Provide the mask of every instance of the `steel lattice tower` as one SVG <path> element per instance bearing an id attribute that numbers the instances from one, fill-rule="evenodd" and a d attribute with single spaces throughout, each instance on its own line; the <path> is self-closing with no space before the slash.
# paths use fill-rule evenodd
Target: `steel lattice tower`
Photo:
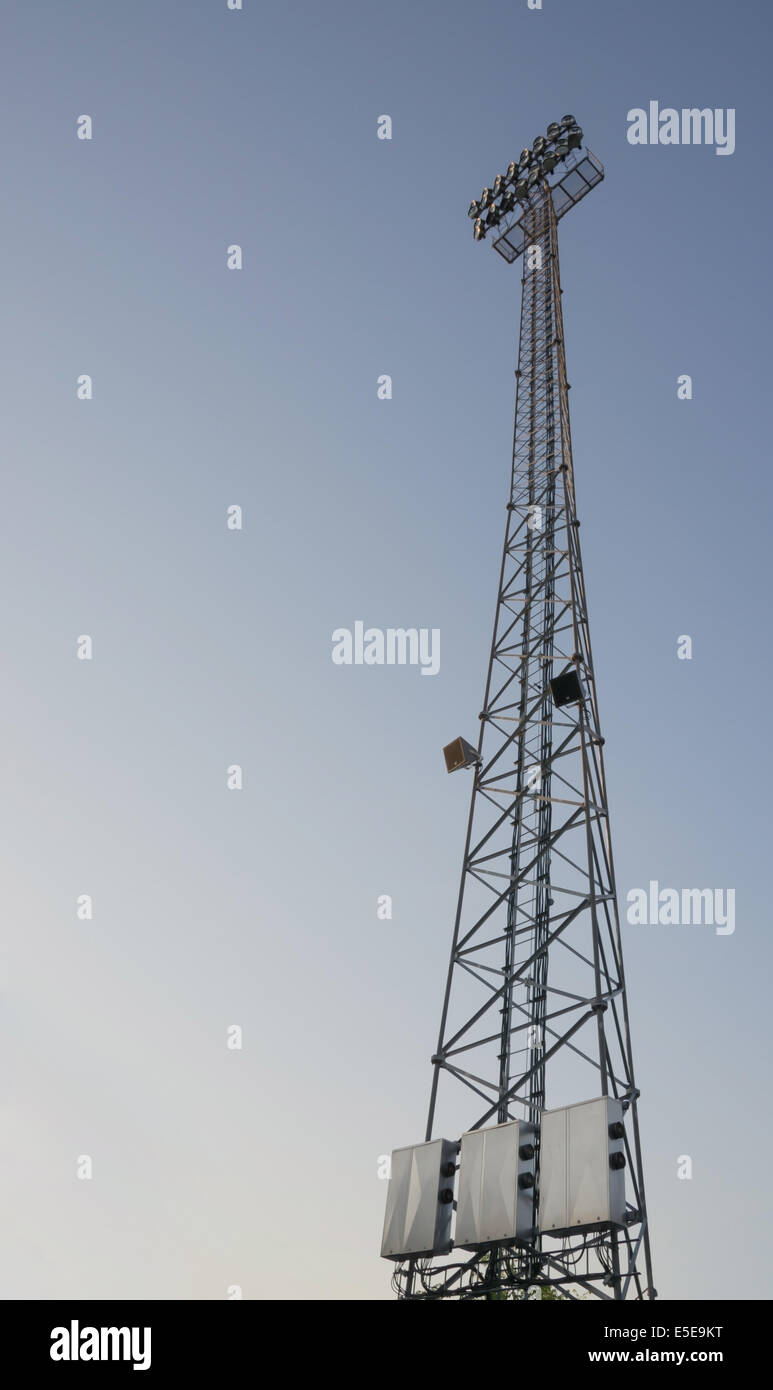
<path id="1" fill-rule="evenodd" d="M 631 1046 L 600 725 L 581 554 L 570 431 L 558 248 L 558 219 L 603 177 L 603 168 L 591 154 L 578 151 L 553 186 L 544 175 L 531 180 L 513 219 L 492 216 L 498 252 L 523 266 L 512 472 L 493 635 L 482 711 L 472 792 L 459 895 L 425 1134 L 431 1140 L 440 1110 L 451 1134 L 517 1119 L 538 1121 L 543 1108 L 605 1095 L 621 1099 L 626 1116 L 627 1209 L 624 1228 L 553 1240 L 537 1234 L 530 1248 L 514 1242 L 483 1254 L 464 1252 L 397 1265 L 394 1286 L 403 1298 L 517 1297 L 540 1284 L 558 1285 L 567 1296 L 654 1298 Z M 534 1204 L 539 1196 L 539 1153 Z"/>

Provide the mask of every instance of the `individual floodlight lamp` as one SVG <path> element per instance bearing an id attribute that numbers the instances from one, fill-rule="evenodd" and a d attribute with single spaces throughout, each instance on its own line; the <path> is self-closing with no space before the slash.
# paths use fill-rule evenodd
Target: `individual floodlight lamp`
<path id="1" fill-rule="evenodd" d="M 546 134 L 548 139 L 552 142 L 558 139 L 561 133 L 561 128 L 559 124 L 554 121 L 547 126 Z"/>
<path id="2" fill-rule="evenodd" d="M 474 239 L 477 241 L 481 241 L 485 239 L 486 233 L 486 229 L 481 218 L 479 218 L 475 221 L 474 228 Z"/>
<path id="3" fill-rule="evenodd" d="M 576 125 L 577 123 L 575 117 L 572 115 L 565 115 L 560 122 L 561 129 L 566 130 Z"/>
<path id="4" fill-rule="evenodd" d="M 563 138 L 556 144 L 554 152 L 558 162 L 566 158 L 569 152 L 569 144 L 567 138 Z"/>
<path id="5" fill-rule="evenodd" d="M 577 673 L 574 669 L 569 669 L 550 680 L 549 686 L 555 705 L 560 708 L 569 704 L 581 702 L 584 694 L 583 688 Z"/>
<path id="6" fill-rule="evenodd" d="M 524 148 L 521 152 L 519 159 L 519 169 L 523 170 L 528 168 L 532 161 L 532 151 L 528 148 Z"/>
<path id="7" fill-rule="evenodd" d="M 544 136 L 537 136 L 533 143 L 532 149 L 534 156 L 538 157 L 544 152 L 547 142 Z"/>
<path id="8" fill-rule="evenodd" d="M 481 210 L 481 206 L 479 202 L 473 199 L 470 204 L 468 211 L 468 217 L 473 220 L 479 217 Z"/>
<path id="9" fill-rule="evenodd" d="M 511 161 L 508 166 L 505 177 L 505 181 L 509 184 L 514 183 L 517 177 L 518 167 L 517 163 L 515 161 Z"/>
<path id="10" fill-rule="evenodd" d="M 480 761 L 477 749 L 463 737 L 459 737 L 443 748 L 443 752 L 448 773 L 463 768 L 467 768 L 475 765 Z"/>
<path id="11" fill-rule="evenodd" d="M 583 137 L 583 133 L 579 126 L 575 126 L 567 132 L 566 139 L 570 150 L 579 148 L 582 144 Z"/>
<path id="12" fill-rule="evenodd" d="M 542 157 L 542 165 L 543 171 L 547 174 L 551 173 L 555 168 L 558 161 L 554 151 L 549 151 Z"/>
<path id="13" fill-rule="evenodd" d="M 528 183 L 526 178 L 519 178 L 516 183 L 514 190 L 516 197 L 520 200 L 526 200 L 528 193 Z"/>
<path id="14" fill-rule="evenodd" d="M 539 179 L 542 171 L 538 163 L 532 166 L 532 167 L 529 173 L 527 181 L 529 188 L 533 187 Z"/>

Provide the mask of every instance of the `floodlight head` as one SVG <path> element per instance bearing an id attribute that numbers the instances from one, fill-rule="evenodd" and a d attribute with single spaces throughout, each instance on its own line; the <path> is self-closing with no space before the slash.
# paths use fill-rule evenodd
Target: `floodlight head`
<path id="1" fill-rule="evenodd" d="M 479 756 L 477 751 L 464 737 L 459 737 L 443 749 L 447 772 L 450 773 L 461 768 L 466 768 L 474 765 L 479 762 Z"/>
<path id="2" fill-rule="evenodd" d="M 580 679 L 575 670 L 569 669 L 550 680 L 549 686 L 555 706 L 561 708 L 567 705 L 580 702 L 583 698 L 584 694 Z"/>
<path id="3" fill-rule="evenodd" d="M 556 218 L 561 218 L 604 179 L 604 169 L 594 154 L 583 146 L 584 136 L 574 117 L 567 114 L 560 122 L 554 121 L 547 126 L 545 136 L 536 136 L 531 148 L 524 148 L 516 161 L 509 161 L 506 174 L 497 174 L 492 187 L 484 188 L 482 195 L 470 204 L 468 215 L 474 223 L 476 241 L 485 239 L 487 231 L 491 229 L 493 247 L 509 265 L 523 254 L 533 234 L 531 224 L 526 220 L 530 211 L 543 196 L 552 203 Z M 566 170 L 560 167 L 571 153 Z"/>

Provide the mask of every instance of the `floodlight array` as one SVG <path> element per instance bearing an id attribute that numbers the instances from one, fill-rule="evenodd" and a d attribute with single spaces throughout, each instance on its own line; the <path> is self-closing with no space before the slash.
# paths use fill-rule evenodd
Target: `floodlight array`
<path id="1" fill-rule="evenodd" d="M 548 125 L 545 136 L 537 136 L 532 145 L 523 149 L 518 161 L 511 161 L 505 174 L 498 174 L 490 187 L 485 187 L 480 197 L 469 204 L 468 216 L 474 223 L 474 240 L 483 241 L 489 228 L 498 226 L 504 216 L 514 210 L 516 203 L 524 207 L 529 206 L 532 191 L 561 163 L 566 160 L 571 152 L 582 146 L 583 132 L 572 115 L 565 115 L 560 123 L 554 122 Z"/>

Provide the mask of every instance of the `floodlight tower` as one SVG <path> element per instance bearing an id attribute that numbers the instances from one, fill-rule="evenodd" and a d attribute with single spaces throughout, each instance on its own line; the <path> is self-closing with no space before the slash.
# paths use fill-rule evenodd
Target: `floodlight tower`
<path id="1" fill-rule="evenodd" d="M 394 1287 L 403 1299 L 534 1297 L 548 1283 L 569 1297 L 654 1298 L 634 1076 L 600 727 L 580 546 L 570 432 L 556 224 L 604 177 L 603 166 L 588 149 L 572 115 L 549 126 L 469 208 L 477 242 L 489 238 L 504 261 L 523 265 L 512 472 L 495 619 L 477 747 L 460 738 L 445 749 L 447 769 L 473 768 L 473 784 L 460 887 L 424 1143 L 394 1152 L 382 1254 L 395 1262 Z M 462 1136 L 460 1140 L 432 1139 L 440 1112 L 443 1132 Z"/>

